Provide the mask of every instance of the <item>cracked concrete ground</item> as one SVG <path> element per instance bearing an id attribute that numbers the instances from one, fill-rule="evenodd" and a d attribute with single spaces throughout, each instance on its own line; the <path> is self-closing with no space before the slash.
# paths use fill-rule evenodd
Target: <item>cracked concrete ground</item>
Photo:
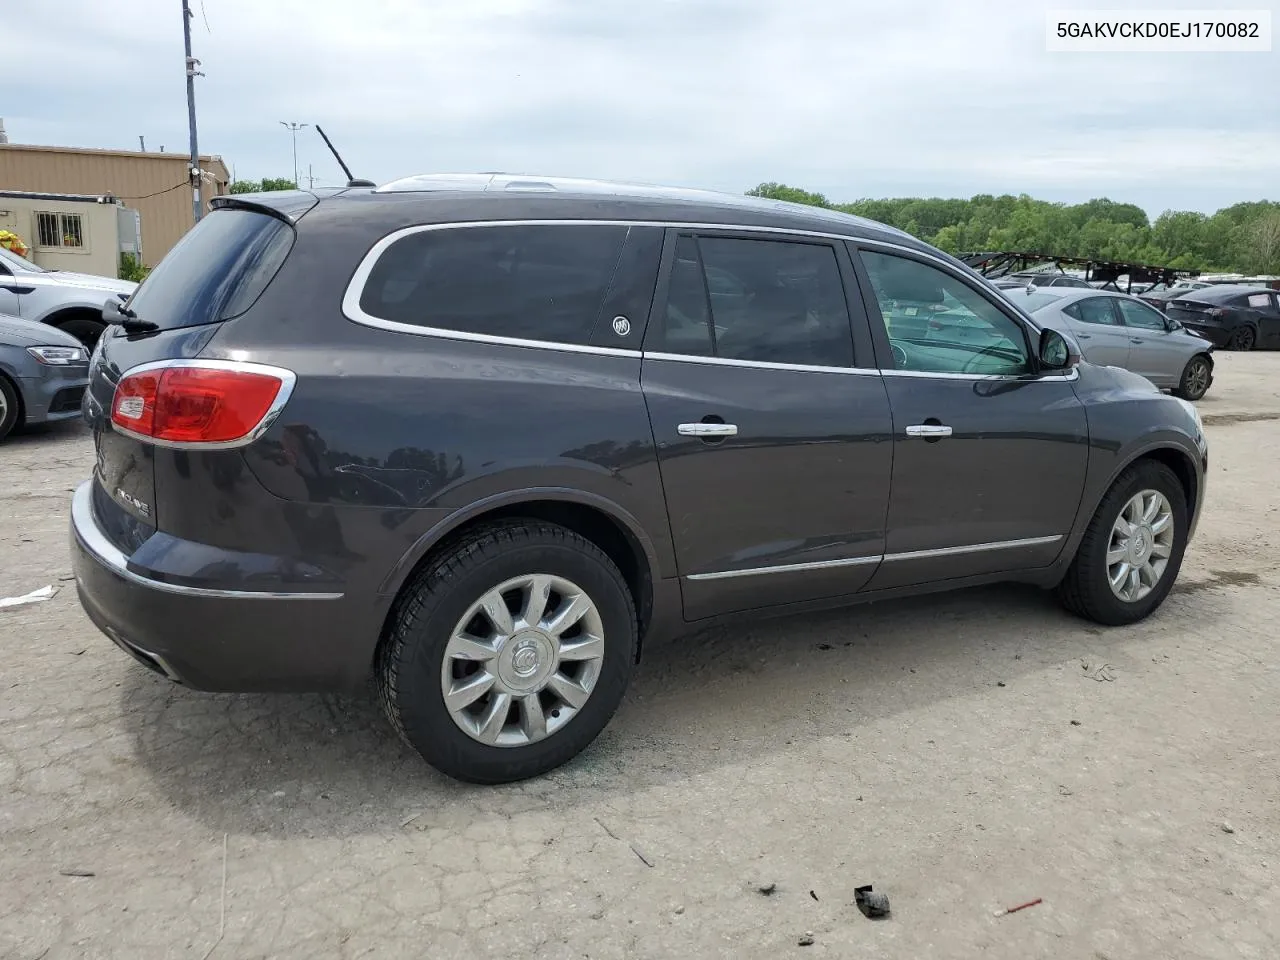
<path id="1" fill-rule="evenodd" d="M 1275 732 L 1280 686 L 1273 627 L 1279 615 L 1280 355 L 1219 354 L 1217 384 L 1203 403 L 1213 460 L 1207 509 L 1175 593 L 1153 619 L 1132 628 L 1104 630 L 1068 617 L 1036 590 L 996 588 L 705 633 L 649 654 L 623 707 L 603 737 L 576 763 L 544 779 L 504 788 L 466 787 L 437 777 L 395 739 L 370 698 L 193 694 L 152 675 L 117 651 L 80 613 L 70 581 L 65 517 L 71 489 L 91 470 L 91 443 L 79 425 L 35 432 L 0 445 L 0 595 L 60 586 L 52 601 L 0 611 L 0 957 L 15 960 L 116 957 L 226 958 L 723 957 L 1273 958 L 1280 954 L 1280 753 Z M 867 882 L 891 897 L 892 918 L 873 923 L 854 910 L 854 888 Z M 1041 905 L 997 919 L 992 911 L 1039 897 Z"/>

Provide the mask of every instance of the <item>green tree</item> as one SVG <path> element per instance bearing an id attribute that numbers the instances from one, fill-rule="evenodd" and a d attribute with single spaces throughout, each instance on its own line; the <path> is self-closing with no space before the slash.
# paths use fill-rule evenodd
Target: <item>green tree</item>
<path id="1" fill-rule="evenodd" d="M 294 180 L 286 178 L 265 178 L 261 181 L 245 180 L 238 180 L 231 183 L 228 191 L 232 194 L 239 194 L 280 191 L 297 189 L 297 185 Z"/>
<path id="2" fill-rule="evenodd" d="M 746 192 L 747 196 L 752 196 L 810 205 L 824 207 L 830 206 L 827 200 L 821 193 L 814 193 L 775 182 L 762 183 Z"/>

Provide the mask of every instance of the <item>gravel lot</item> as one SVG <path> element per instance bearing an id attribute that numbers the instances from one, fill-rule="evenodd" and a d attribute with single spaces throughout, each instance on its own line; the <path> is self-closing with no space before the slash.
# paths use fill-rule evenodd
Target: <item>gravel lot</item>
<path id="1" fill-rule="evenodd" d="M 1212 471 L 1206 513 L 1174 594 L 1155 617 L 1140 626 L 1107 631 L 1069 618 L 1036 590 L 997 588 L 706 633 L 649 654 L 622 709 L 602 739 L 573 765 L 545 779 L 505 788 L 469 788 L 439 778 L 397 742 L 370 698 L 195 695 L 154 676 L 119 653 L 81 614 L 69 579 L 66 514 L 71 489 L 92 469 L 91 443 L 79 425 L 23 435 L 0 446 L 0 596 L 57 585 L 53 600 L 0 613 L 0 958 L 256 958 L 649 957 L 1157 958 L 1273 958 L 1280 955 L 1280 751 L 1275 730 L 1280 688 L 1273 625 L 1279 621 L 1280 355 L 1219 354 L 1217 382 L 1200 406 L 1208 424 Z M 854 887 L 868 882 L 892 898 L 892 918 L 873 923 L 853 908 Z M 1042 904 L 998 919 L 992 911 L 1039 897 Z"/>

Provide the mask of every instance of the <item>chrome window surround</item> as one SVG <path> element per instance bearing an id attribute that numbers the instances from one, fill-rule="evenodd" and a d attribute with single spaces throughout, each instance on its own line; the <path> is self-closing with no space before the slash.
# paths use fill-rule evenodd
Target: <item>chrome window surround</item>
<path id="1" fill-rule="evenodd" d="M 145 576 L 130 569 L 127 557 L 108 540 L 97 525 L 92 506 L 92 485 L 95 481 L 90 479 L 80 483 L 73 496 L 71 511 L 71 526 L 76 539 L 85 550 L 101 564 L 118 576 L 135 584 L 162 592 L 193 597 L 244 599 L 285 599 L 330 600 L 341 599 L 345 594 L 338 592 L 295 592 L 259 591 L 207 588 L 175 584 Z"/>
<path id="2" fill-rule="evenodd" d="M 905 560 L 921 560 L 992 551 L 1050 545 L 1065 539 L 1065 535 L 1049 536 L 1002 541 L 832 560 L 720 571 L 688 575 L 684 579 L 692 581 L 714 580 L 772 574 L 783 574 Z"/>
<path id="3" fill-rule="evenodd" d="M 274 377 L 282 381 L 282 385 L 268 410 L 251 431 L 243 437 L 230 441 L 188 442 L 159 439 L 121 427 L 111 419 L 112 429 L 121 434 L 149 444 L 189 451 L 231 449 L 248 445 L 263 435 L 277 419 L 290 398 L 296 383 L 296 375 L 289 369 L 246 361 L 213 359 L 179 359 L 150 362 L 138 365 L 122 372 L 120 382 L 130 376 L 155 370 L 183 368 L 222 370 L 259 374 Z M 106 417 L 112 418 L 115 406 L 115 393 Z"/>
<path id="4" fill-rule="evenodd" d="M 1025 379 L 1029 382 L 1059 382 L 1076 380 L 1079 372 L 1073 369 L 1064 374 L 1041 376 L 884 370 L 877 368 L 807 365 L 696 356 L 499 336 L 409 324 L 378 318 L 364 311 L 360 302 L 366 283 L 377 262 L 389 247 L 404 237 L 428 231 L 520 226 L 569 226 L 576 225 L 653 227 L 665 229 L 751 233 L 852 243 L 899 251 L 930 260 L 965 282 L 969 282 L 948 262 L 925 251 L 885 241 L 866 239 L 844 234 L 772 226 L 647 220 L 577 219 L 530 219 L 456 222 L 419 225 L 396 230 L 379 240 L 361 260 L 343 295 L 342 310 L 347 319 L 366 326 L 411 335 L 574 353 L 688 363 L 872 376 L 890 376 L 977 381 Z"/>

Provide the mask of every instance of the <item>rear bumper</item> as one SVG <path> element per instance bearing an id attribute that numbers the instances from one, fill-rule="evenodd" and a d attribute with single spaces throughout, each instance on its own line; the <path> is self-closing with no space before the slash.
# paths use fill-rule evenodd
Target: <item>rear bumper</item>
<path id="1" fill-rule="evenodd" d="M 369 676 L 382 614 L 372 597 L 362 601 L 340 592 L 280 592 L 185 586 L 138 567 L 109 541 L 97 523 L 92 506 L 92 479 L 75 490 L 71 513 L 72 561 L 81 606 L 94 624 L 116 644 L 145 665 L 179 683 L 200 690 L 232 692 L 349 690 L 362 686 Z M 198 550 L 202 567 L 208 561 L 209 547 Z M 180 558 L 184 551 L 176 548 L 166 555 Z"/>

